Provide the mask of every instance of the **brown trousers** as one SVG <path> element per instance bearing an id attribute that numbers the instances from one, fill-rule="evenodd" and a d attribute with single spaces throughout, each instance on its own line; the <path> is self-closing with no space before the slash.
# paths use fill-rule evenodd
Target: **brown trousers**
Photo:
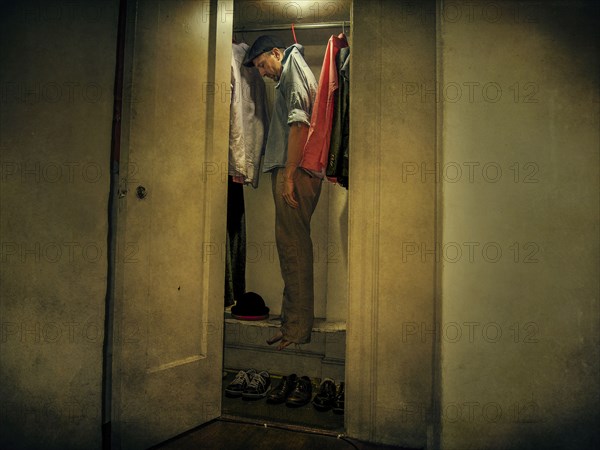
<path id="1" fill-rule="evenodd" d="M 284 287 L 282 307 L 282 321 L 281 330 L 284 339 L 293 343 L 301 344 L 310 342 L 314 316 L 313 246 L 310 234 L 310 220 L 319 200 L 322 184 L 322 179 L 310 175 L 302 169 L 296 170 L 294 186 L 294 195 L 299 204 L 299 208 L 291 208 L 282 197 L 284 182 L 284 168 L 272 170 L 272 189 L 274 198 L 276 219 L 275 228 L 276 241 Z"/>

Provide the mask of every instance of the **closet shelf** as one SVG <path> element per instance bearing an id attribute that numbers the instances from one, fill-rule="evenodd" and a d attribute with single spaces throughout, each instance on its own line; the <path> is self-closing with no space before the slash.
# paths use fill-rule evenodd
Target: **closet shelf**
<path id="1" fill-rule="evenodd" d="M 324 318 L 315 318 L 313 325 L 313 332 L 324 332 L 328 333 L 337 332 L 346 332 L 346 321 L 329 321 Z M 262 327 L 280 327 L 280 322 L 276 320 L 279 316 L 271 315 L 268 320 L 256 321 L 239 320 L 232 317 L 230 311 L 225 311 L 225 323 L 237 323 L 249 326 Z"/>

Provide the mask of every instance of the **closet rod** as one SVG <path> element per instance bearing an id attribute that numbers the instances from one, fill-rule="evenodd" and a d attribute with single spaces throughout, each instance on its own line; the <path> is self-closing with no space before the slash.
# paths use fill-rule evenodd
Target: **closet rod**
<path id="1" fill-rule="evenodd" d="M 310 23 L 302 23 L 294 24 L 294 28 L 298 30 L 301 29 L 313 29 L 330 28 L 345 27 L 350 28 L 350 21 L 338 21 L 334 22 Z M 249 27 L 239 27 L 234 29 L 233 32 L 259 32 L 268 31 L 287 30 L 291 30 L 291 24 L 279 24 L 275 25 L 266 25 L 259 28 Z"/>

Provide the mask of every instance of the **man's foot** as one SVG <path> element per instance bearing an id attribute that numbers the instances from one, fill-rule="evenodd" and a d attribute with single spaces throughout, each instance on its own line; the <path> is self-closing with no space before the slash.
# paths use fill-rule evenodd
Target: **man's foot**
<path id="1" fill-rule="evenodd" d="M 271 345 L 275 343 L 280 341 L 283 337 L 283 335 L 281 331 L 278 331 L 278 332 L 266 341 L 268 345 Z"/>
<path id="2" fill-rule="evenodd" d="M 283 340 L 282 340 L 279 345 L 278 344 L 277 350 L 280 351 L 286 348 L 293 343 L 291 341 Z"/>

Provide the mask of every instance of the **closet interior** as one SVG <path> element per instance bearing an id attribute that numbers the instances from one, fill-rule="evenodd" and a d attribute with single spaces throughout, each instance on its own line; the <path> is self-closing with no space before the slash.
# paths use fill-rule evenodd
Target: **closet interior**
<path id="1" fill-rule="evenodd" d="M 279 326 L 278 318 L 281 312 L 283 286 L 275 240 L 275 215 L 270 173 L 262 173 L 262 167 L 256 188 L 250 184 L 243 185 L 243 205 L 245 228 L 245 258 L 244 291 L 260 294 L 269 310 L 269 318 L 264 320 L 239 320 L 233 317 L 230 303 L 225 299 L 224 329 L 223 392 L 222 414 L 253 420 L 266 420 L 341 432 L 344 426 L 343 414 L 317 410 L 310 402 L 300 408 L 290 408 L 283 404 L 269 405 L 264 398 L 254 401 L 225 395 L 225 388 L 240 370 L 268 371 L 271 377 L 271 387 L 276 388 L 282 376 L 293 374 L 310 377 L 314 396 L 322 380 L 329 378 L 339 387 L 345 376 L 345 337 L 347 308 L 348 260 L 348 188 L 324 179 L 319 202 L 311 222 L 314 258 L 315 321 L 310 343 L 277 351 L 275 345 L 267 345 L 266 341 L 275 334 Z M 351 0 L 334 2 L 316 1 L 275 4 L 271 2 L 236 0 L 234 4 L 234 22 L 233 43 L 251 45 L 260 36 L 266 34 L 277 36 L 288 46 L 296 41 L 304 47 L 304 57 L 318 82 L 329 38 L 344 33 L 351 48 L 350 34 Z M 234 218 L 239 221 L 241 185 L 232 186 L 229 182 L 229 218 L 235 208 Z M 269 115 L 273 106 L 276 82 L 264 77 Z"/>

